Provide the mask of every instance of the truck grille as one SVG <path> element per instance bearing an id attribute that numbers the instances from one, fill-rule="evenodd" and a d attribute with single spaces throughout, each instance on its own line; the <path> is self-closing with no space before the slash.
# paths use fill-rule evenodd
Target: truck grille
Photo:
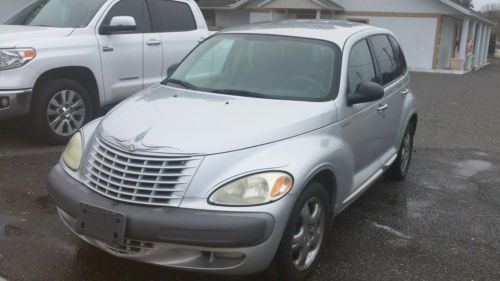
<path id="1" fill-rule="evenodd" d="M 115 146 L 100 138 L 96 138 L 91 148 L 86 167 L 86 185 L 92 190 L 105 196 L 119 201 L 154 206 L 179 206 L 188 186 L 202 159 L 198 156 L 179 156 L 149 155 L 127 152 Z"/>

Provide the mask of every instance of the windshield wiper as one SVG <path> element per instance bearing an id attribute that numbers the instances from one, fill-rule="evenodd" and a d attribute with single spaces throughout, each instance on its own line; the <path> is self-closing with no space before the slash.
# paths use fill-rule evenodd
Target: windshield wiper
<path id="1" fill-rule="evenodd" d="M 182 80 L 174 79 L 169 79 L 165 82 L 174 84 L 179 85 L 187 89 L 189 89 L 198 90 L 199 88 L 192 84 L 188 82 Z"/>
<path id="2" fill-rule="evenodd" d="M 273 98 L 266 95 L 250 91 L 243 90 L 227 89 L 219 89 L 211 91 L 212 93 L 216 93 L 228 95 L 240 96 L 247 97 L 260 98 L 264 98 L 268 99 Z"/>

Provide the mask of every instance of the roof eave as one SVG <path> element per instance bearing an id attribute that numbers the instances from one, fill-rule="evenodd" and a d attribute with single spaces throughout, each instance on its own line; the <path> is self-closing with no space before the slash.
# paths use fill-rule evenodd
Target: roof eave
<path id="1" fill-rule="evenodd" d="M 460 12 L 465 15 L 473 17 L 481 21 L 483 21 L 491 25 L 496 26 L 496 22 L 492 21 L 481 15 L 454 2 L 449 0 L 439 0 L 443 3 Z"/>

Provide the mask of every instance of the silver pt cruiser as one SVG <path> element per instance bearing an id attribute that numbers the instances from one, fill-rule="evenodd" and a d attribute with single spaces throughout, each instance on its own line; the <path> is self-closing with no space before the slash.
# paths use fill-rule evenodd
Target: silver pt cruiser
<path id="1" fill-rule="evenodd" d="M 285 21 L 250 26 L 220 32 L 199 45 L 181 63 L 170 68 L 168 77 L 163 83 L 138 93 L 116 107 L 104 117 L 87 125 L 71 139 L 59 163 L 50 173 L 48 188 L 57 205 L 61 220 L 81 239 L 113 255 L 163 266 L 228 274 L 247 274 L 259 272 L 271 267 L 285 280 L 304 280 L 314 268 L 333 219 L 382 175 L 401 180 L 407 175 L 412 154 L 413 138 L 417 124 L 415 99 L 408 87 L 409 77 L 403 52 L 393 34 L 384 29 L 338 21 Z"/>

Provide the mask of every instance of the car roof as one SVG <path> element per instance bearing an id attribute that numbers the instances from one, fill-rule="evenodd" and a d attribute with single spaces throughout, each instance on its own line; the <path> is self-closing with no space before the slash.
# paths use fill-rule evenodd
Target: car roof
<path id="1" fill-rule="evenodd" d="M 228 34 L 232 33 L 245 34 L 252 34 L 275 35 L 298 37 L 324 40 L 332 42 L 342 47 L 347 39 L 354 34 L 369 30 L 378 30 L 382 33 L 389 33 L 387 30 L 364 24 L 335 20 L 285 20 L 283 21 L 269 22 L 247 25 L 223 30 L 219 33 Z"/>

